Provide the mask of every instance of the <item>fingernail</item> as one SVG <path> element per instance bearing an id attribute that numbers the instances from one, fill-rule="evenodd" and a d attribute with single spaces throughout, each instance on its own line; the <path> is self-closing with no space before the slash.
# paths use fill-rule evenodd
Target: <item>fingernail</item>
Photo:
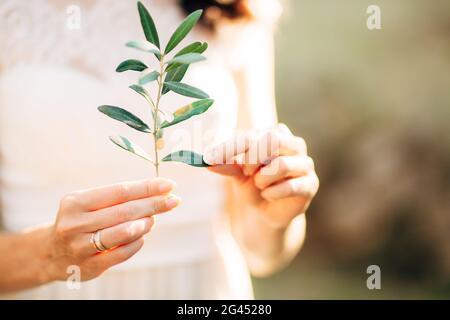
<path id="1" fill-rule="evenodd" d="M 178 197 L 174 195 L 170 195 L 167 199 L 166 201 L 166 205 L 168 209 L 171 209 L 177 206 L 178 206 L 181 201 L 182 200 Z"/>
<path id="2" fill-rule="evenodd" d="M 216 160 L 215 161 L 216 153 L 215 149 L 211 149 L 211 150 L 206 151 L 203 157 L 203 159 L 206 163 L 210 165 L 214 165 Z"/>
<path id="3" fill-rule="evenodd" d="M 171 181 L 163 181 L 159 184 L 158 188 L 160 193 L 164 193 L 168 192 L 174 188 L 175 183 Z"/>

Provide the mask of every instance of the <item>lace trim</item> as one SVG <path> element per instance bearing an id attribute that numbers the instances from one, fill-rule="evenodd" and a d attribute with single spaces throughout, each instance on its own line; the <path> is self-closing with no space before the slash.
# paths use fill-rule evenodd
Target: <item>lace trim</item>
<path id="1" fill-rule="evenodd" d="M 135 37 L 142 37 L 135 6 L 128 1 L 96 0 L 91 8 L 80 7 L 80 29 L 68 28 L 68 22 L 72 13 L 66 11 L 66 7 L 60 9 L 51 4 L 48 0 L 31 0 L 27 1 L 7 0 L 2 0 L 0 4 L 0 66 L 4 69 L 23 62 L 41 64 L 49 63 L 75 66 L 90 70 L 95 73 L 110 72 L 122 58 L 130 56 L 130 52 L 125 49 L 112 50 L 112 48 L 122 48 L 124 43 Z M 153 11 L 157 10 L 159 18 L 166 20 L 168 14 L 174 15 L 174 10 L 164 10 L 170 0 L 163 3 L 158 0 L 153 2 Z"/>
<path id="2" fill-rule="evenodd" d="M 135 5 L 129 1 L 109 0 L 95 0 L 90 9 L 83 6 L 83 1 L 79 0 L 81 24 L 80 29 L 72 29 L 67 26 L 71 14 L 65 11 L 69 4 L 60 9 L 48 0 L 30 0 L 26 1 L 8 0 L 0 0 L 0 70 L 8 68 L 21 63 L 44 64 L 48 63 L 65 65 L 103 76 L 109 75 L 123 59 L 146 57 L 138 52 L 125 48 L 123 44 L 129 40 L 143 38 Z M 206 38 L 208 34 L 202 34 L 201 38 L 210 42 L 211 49 L 207 55 L 211 58 L 216 58 L 218 63 L 234 68 L 242 64 L 241 53 L 255 50 L 247 46 L 247 39 L 253 38 L 255 30 L 270 35 L 271 30 L 281 11 L 278 0 L 260 0 L 258 7 L 254 4 L 256 21 L 247 28 L 241 24 L 226 25 L 215 38 Z M 175 0 L 144 1 L 149 9 L 154 13 L 161 39 L 168 39 L 183 15 Z"/>

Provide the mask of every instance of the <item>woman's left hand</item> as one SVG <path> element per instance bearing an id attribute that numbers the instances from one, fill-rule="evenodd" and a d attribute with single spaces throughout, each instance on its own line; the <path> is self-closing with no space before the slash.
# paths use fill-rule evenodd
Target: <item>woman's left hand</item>
<path id="1" fill-rule="evenodd" d="M 204 157 L 205 162 L 213 166 L 208 168 L 214 172 L 236 178 L 240 203 L 248 204 L 259 210 L 269 223 L 275 227 L 287 227 L 294 217 L 306 211 L 319 186 L 319 180 L 314 168 L 314 162 L 307 154 L 306 142 L 301 138 L 293 135 L 286 125 L 280 124 L 277 128 L 263 132 L 247 132 L 242 135 L 238 135 L 226 142 L 209 150 Z"/>

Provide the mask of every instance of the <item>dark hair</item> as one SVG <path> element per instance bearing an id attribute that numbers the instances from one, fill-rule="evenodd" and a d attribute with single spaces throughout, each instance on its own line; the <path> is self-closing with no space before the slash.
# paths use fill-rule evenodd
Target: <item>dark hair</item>
<path id="1" fill-rule="evenodd" d="M 185 12 L 187 14 L 199 9 L 203 9 L 204 13 L 201 18 L 200 22 L 210 30 L 214 30 L 218 22 L 225 19 L 232 20 L 243 18 L 251 18 L 251 13 L 247 5 L 247 0 L 179 0 L 179 4 Z"/>

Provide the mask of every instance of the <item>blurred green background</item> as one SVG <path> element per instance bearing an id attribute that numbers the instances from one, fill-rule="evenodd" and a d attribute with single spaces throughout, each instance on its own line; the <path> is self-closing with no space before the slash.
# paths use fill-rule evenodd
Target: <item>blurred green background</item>
<path id="1" fill-rule="evenodd" d="M 284 13 L 276 34 L 277 101 L 281 119 L 307 140 L 310 153 L 314 157 L 321 182 L 320 190 L 308 213 L 308 231 L 305 247 L 290 267 L 266 279 L 253 279 L 257 298 L 319 299 L 450 298 L 450 0 L 415 0 L 377 1 L 345 0 L 337 1 L 315 0 L 284 0 Z M 381 290 L 368 290 L 366 286 L 366 268 L 373 263 L 381 267 Z M 371 4 L 380 5 L 382 29 L 369 31 L 366 26 L 367 8 Z"/>

